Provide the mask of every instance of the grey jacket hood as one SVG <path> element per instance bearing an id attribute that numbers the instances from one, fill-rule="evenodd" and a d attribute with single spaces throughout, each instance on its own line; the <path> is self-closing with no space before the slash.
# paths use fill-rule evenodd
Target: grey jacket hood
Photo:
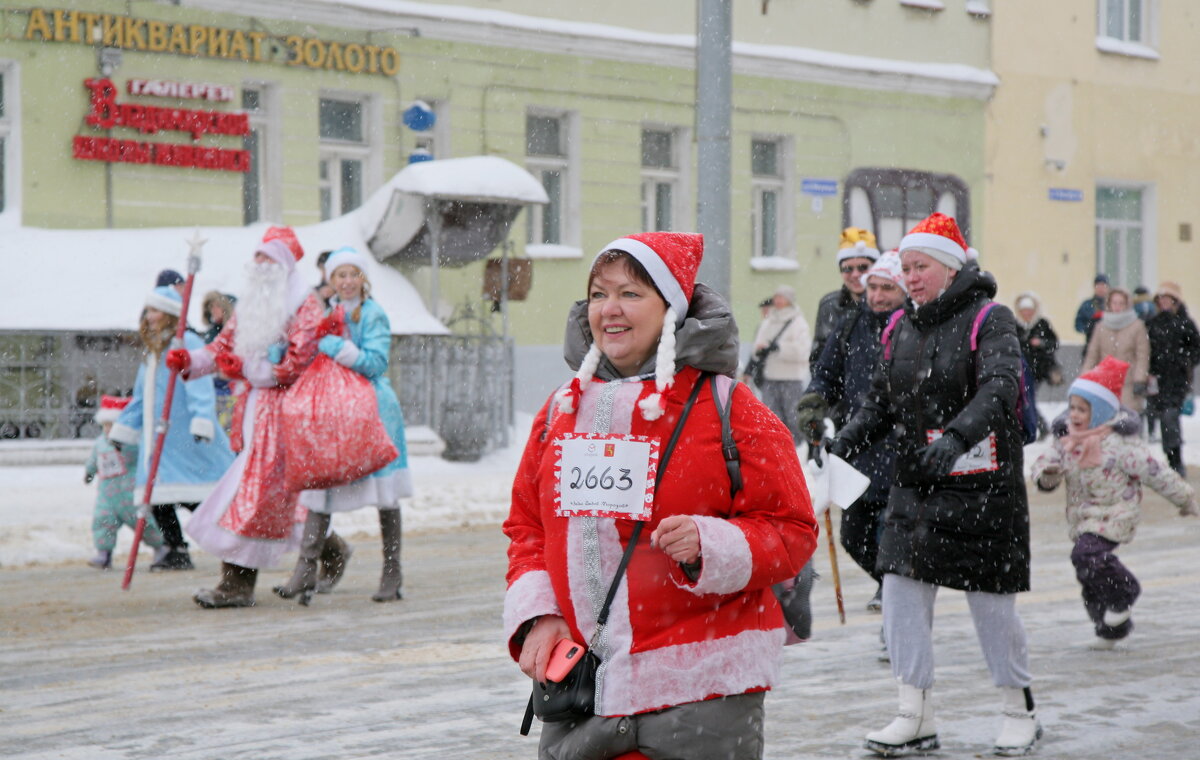
<path id="1" fill-rule="evenodd" d="M 733 377 L 738 365 L 738 330 L 730 308 L 722 296 L 702 283 L 696 283 L 685 322 L 676 330 L 676 373 L 684 366 Z M 580 300 L 572 306 L 568 316 L 564 344 L 564 357 L 571 370 L 577 371 L 593 341 L 588 321 L 587 300 Z M 595 376 L 603 380 L 616 380 L 622 377 L 606 357 L 602 357 Z M 640 369 L 639 374 L 653 375 L 656 358 L 653 354 Z"/>

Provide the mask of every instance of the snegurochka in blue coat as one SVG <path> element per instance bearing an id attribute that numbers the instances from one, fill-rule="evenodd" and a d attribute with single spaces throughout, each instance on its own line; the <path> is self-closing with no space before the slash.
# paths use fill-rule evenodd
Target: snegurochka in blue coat
<path id="1" fill-rule="evenodd" d="M 202 377 L 186 382 L 177 376 L 169 423 L 151 499 L 154 516 L 170 550 L 151 567 L 157 569 L 193 569 L 175 510 L 175 504 L 193 510 L 209 493 L 234 459 L 226 433 L 217 423 L 214 385 L 211 377 Z M 108 436 L 115 444 L 139 445 L 135 494 L 135 503 L 140 503 L 148 476 L 154 445 L 156 420 L 160 417 L 170 375 L 165 363 L 165 356 L 182 312 L 182 298 L 172 286 L 156 287 L 147 297 L 139 329 L 146 352 L 145 361 L 139 366 L 132 400 L 121 413 Z M 185 332 L 184 345 L 189 349 L 203 348 L 203 339 L 190 332 Z"/>
<path id="2" fill-rule="evenodd" d="M 390 322 L 382 307 L 370 297 L 369 273 L 374 262 L 354 249 L 345 246 L 331 253 L 324 267 L 335 293 L 330 303 L 330 311 L 340 308 L 344 310 L 346 329 L 342 336 L 329 335 L 322 338 L 318 349 L 338 363 L 368 378 L 375 393 L 379 417 L 399 453 L 398 457 L 383 468 L 351 484 L 326 490 L 304 491 L 299 502 L 309 510 L 297 565 L 289 582 L 274 589 L 283 598 L 298 597 L 306 605 L 314 591 L 327 592 L 340 580 L 351 549 L 339 536 L 328 531 L 332 513 L 370 506 L 378 507 L 383 548 L 383 566 L 379 589 L 371 598 L 382 603 L 402 598 L 400 499 L 413 494 L 407 459 L 403 413 L 388 376 L 391 335 Z"/>

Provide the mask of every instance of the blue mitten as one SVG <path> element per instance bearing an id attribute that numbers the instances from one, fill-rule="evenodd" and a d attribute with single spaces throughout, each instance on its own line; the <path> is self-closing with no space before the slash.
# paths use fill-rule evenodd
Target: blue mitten
<path id="1" fill-rule="evenodd" d="M 332 335 L 328 335 L 320 339 L 318 346 L 318 350 L 332 358 L 335 358 L 341 350 L 345 342 L 344 338 Z"/>
<path id="2" fill-rule="evenodd" d="M 268 347 L 267 352 L 267 359 L 272 364 L 279 364 L 282 360 L 286 352 L 287 346 L 285 342 L 280 341 Z"/>

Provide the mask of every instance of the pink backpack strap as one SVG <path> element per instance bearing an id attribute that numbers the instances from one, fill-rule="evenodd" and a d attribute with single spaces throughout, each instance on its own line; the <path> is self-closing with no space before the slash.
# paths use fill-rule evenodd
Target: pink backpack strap
<path id="1" fill-rule="evenodd" d="M 881 335 L 881 343 L 884 347 L 884 360 L 891 360 L 891 346 L 890 342 L 891 336 L 897 325 L 900 320 L 904 315 L 903 309 L 897 309 L 891 316 Z"/>
<path id="2" fill-rule="evenodd" d="M 971 352 L 976 352 L 978 343 L 978 335 L 982 325 L 987 316 L 990 312 L 997 304 L 994 302 L 989 302 L 978 312 L 974 319 L 970 335 L 970 348 Z"/>

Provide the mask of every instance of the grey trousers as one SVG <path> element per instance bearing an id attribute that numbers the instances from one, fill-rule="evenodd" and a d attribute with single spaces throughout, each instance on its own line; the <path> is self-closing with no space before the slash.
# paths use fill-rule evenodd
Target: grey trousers
<path id="1" fill-rule="evenodd" d="M 803 395 L 806 385 L 802 380 L 764 380 L 760 389 L 763 403 L 785 424 L 797 445 L 806 440 L 806 431 L 799 431 L 797 408 L 800 399 Z"/>
<path id="2" fill-rule="evenodd" d="M 696 702 L 632 716 L 606 718 L 593 716 L 576 721 L 542 723 L 538 760 L 608 760 L 636 750 L 652 760 L 761 760 L 763 754 L 764 692 L 757 692 Z"/>
<path id="3" fill-rule="evenodd" d="M 901 683 L 921 689 L 932 688 L 934 681 L 934 663 L 932 639 L 933 611 L 938 586 L 893 574 L 885 574 L 883 580 L 883 600 L 884 632 L 894 677 Z M 1028 667 L 1028 649 L 1025 631 L 1015 608 L 1016 595 L 965 591 L 976 633 L 995 686 L 1023 688 L 1030 685 L 1031 678 Z"/>

